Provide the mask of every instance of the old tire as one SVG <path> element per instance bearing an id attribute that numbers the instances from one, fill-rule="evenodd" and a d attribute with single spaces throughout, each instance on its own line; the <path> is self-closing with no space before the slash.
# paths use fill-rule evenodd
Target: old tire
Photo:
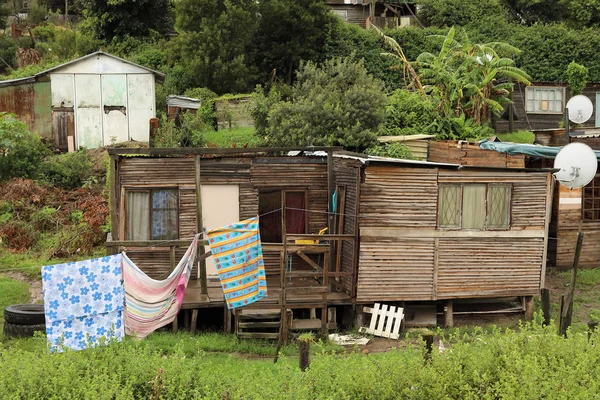
<path id="1" fill-rule="evenodd" d="M 40 331 L 44 333 L 46 329 L 44 324 L 28 325 L 23 325 L 13 324 L 5 321 L 4 326 L 4 334 L 7 338 L 14 337 L 16 338 L 21 337 L 32 337 L 36 331 Z"/>
<path id="2" fill-rule="evenodd" d="M 16 304 L 7 306 L 4 311 L 4 318 L 7 323 L 18 325 L 36 325 L 45 324 L 44 304 Z"/>

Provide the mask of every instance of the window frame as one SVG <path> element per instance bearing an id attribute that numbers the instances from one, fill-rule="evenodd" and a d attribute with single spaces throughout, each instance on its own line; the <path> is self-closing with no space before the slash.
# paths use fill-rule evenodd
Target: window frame
<path id="1" fill-rule="evenodd" d="M 593 206 L 594 201 L 600 201 L 600 195 L 594 196 L 594 190 L 600 190 L 600 171 L 594 177 L 589 184 L 582 188 L 581 199 L 581 220 L 589 222 L 596 222 L 600 221 L 600 207 L 597 208 Z M 592 192 L 591 201 L 592 199 L 592 206 L 591 209 L 586 208 L 586 188 L 588 192 L 590 189 Z M 597 213 L 597 218 L 586 218 L 586 212 L 591 211 L 595 216 Z"/>
<path id="2" fill-rule="evenodd" d="M 562 86 L 527 86 L 525 89 L 525 94 L 524 109 L 527 114 L 554 115 L 561 115 L 563 114 L 566 102 L 566 88 Z M 560 110 L 556 111 L 551 111 L 535 110 L 535 105 L 533 110 L 528 110 L 528 104 L 531 99 L 535 103 L 535 90 L 540 91 L 548 91 L 553 90 L 561 93 L 561 103 Z M 529 98 L 533 95 L 533 99 Z"/>
<path id="3" fill-rule="evenodd" d="M 148 193 L 149 203 L 148 211 L 149 225 L 148 239 L 144 240 L 161 242 L 167 240 L 180 240 L 180 212 L 181 208 L 180 201 L 180 190 L 179 186 L 159 186 L 155 187 L 125 187 L 123 193 L 123 202 L 124 206 L 123 225 L 124 226 L 123 237 L 127 240 L 134 240 L 129 238 L 129 226 L 128 221 L 129 210 L 128 193 Z M 152 239 L 152 235 L 153 223 L 152 225 L 153 218 L 152 195 L 153 191 L 163 191 L 165 190 L 174 190 L 177 196 L 176 219 L 176 238 L 172 239 Z"/>
<path id="4" fill-rule="evenodd" d="M 283 224 L 285 198 L 285 194 L 289 192 L 304 192 L 304 200 L 305 208 L 308 209 L 309 194 L 309 190 L 307 187 L 293 188 L 284 188 L 276 187 L 270 188 L 260 188 L 258 191 L 258 206 L 260 210 L 260 196 L 262 192 L 273 192 L 278 191 L 280 192 L 281 220 L 281 230 L 280 234 L 282 238 L 281 242 L 265 242 L 263 243 L 276 244 L 283 244 Z M 304 211 L 304 233 L 309 232 L 309 220 L 308 211 Z M 259 231 L 260 229 L 260 220 L 259 222 Z"/>
<path id="5" fill-rule="evenodd" d="M 438 185 L 436 216 L 436 229 L 446 231 L 470 231 L 474 232 L 489 231 L 506 231 L 511 230 L 512 224 L 513 193 L 514 187 L 512 183 L 494 182 L 483 183 L 485 185 L 485 212 L 484 229 L 463 228 L 464 187 L 467 185 L 479 185 L 483 184 L 479 182 L 470 182 L 466 183 L 458 182 L 445 182 Z M 441 201 L 440 197 L 441 193 L 440 187 L 445 186 L 460 186 L 460 204 L 459 227 L 444 227 L 440 226 L 440 217 Z M 508 219 L 506 227 L 499 228 L 497 227 L 489 227 L 488 223 L 489 219 L 489 203 L 488 205 L 489 188 L 494 185 L 501 186 L 508 186 Z"/>

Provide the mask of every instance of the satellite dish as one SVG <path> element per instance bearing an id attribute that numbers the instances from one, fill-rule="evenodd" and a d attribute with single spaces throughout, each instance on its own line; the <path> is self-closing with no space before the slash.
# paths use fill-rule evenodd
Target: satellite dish
<path id="1" fill-rule="evenodd" d="M 570 121 L 577 124 L 582 124 L 589 120 L 592 115 L 593 111 L 593 105 L 591 101 L 587 96 L 581 95 L 576 95 L 568 101 L 566 106 L 568 110 L 568 116 Z"/>
<path id="2" fill-rule="evenodd" d="M 557 155 L 554 162 L 554 168 L 561 170 L 553 174 L 562 185 L 572 189 L 584 187 L 593 179 L 596 173 L 598 162 L 595 152 L 587 145 L 579 142 L 567 144 Z"/>

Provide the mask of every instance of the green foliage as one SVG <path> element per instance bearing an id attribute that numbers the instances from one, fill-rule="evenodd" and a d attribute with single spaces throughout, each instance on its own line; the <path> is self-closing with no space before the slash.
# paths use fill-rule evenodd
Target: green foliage
<path id="1" fill-rule="evenodd" d="M 260 147 L 262 143 L 261 139 L 256 134 L 254 128 L 233 128 L 229 129 L 223 129 L 216 131 L 206 131 L 201 133 L 208 148 L 209 147 L 229 148 L 232 147 L 246 147 L 250 148 L 255 147 Z"/>
<path id="2" fill-rule="evenodd" d="M 42 178 L 46 181 L 60 187 L 71 189 L 81 187 L 93 174 L 93 164 L 91 159 L 86 150 L 83 149 L 76 152 L 66 153 L 48 158 L 42 165 Z"/>
<path id="3" fill-rule="evenodd" d="M 0 73 L 4 73 L 12 69 L 16 68 L 16 57 L 17 43 L 8 36 L 0 33 Z M 1 24 L 1 17 L 0 22 Z"/>
<path id="4" fill-rule="evenodd" d="M 266 82 L 276 77 L 278 77 L 291 85 L 293 78 L 293 74 L 303 61 L 321 62 L 333 55 L 324 52 L 328 34 L 331 30 L 335 20 L 328 6 L 321 0 L 266 0 L 258 2 L 258 14 L 260 18 L 253 42 L 252 51 L 254 55 L 254 63 L 261 72 L 259 82 Z"/>
<path id="5" fill-rule="evenodd" d="M 502 134 L 495 134 L 501 141 L 505 142 L 520 143 L 533 144 L 535 139 L 535 135 L 530 131 L 517 131 L 517 132 Z"/>
<path id="6" fill-rule="evenodd" d="M 362 61 L 356 62 L 353 58 L 329 60 L 319 67 L 310 62 L 302 66 L 297 74 L 297 81 L 293 86 L 291 99 L 272 102 L 267 113 L 267 124 L 265 129 L 264 119 L 256 124 L 257 133 L 265 138 L 269 145 L 286 146 L 339 145 L 348 149 L 361 150 L 368 147 L 375 142 L 375 135 L 382 120 L 385 99 L 383 83 L 368 74 Z M 264 107 L 277 97 L 279 92 L 275 89 L 275 93 L 267 95 L 267 99 L 258 95 L 257 104 L 254 108 L 254 114 L 264 114 Z"/>
<path id="7" fill-rule="evenodd" d="M 365 153 L 369 155 L 376 156 L 395 158 L 412 160 L 416 158 L 413 155 L 411 150 L 404 144 L 399 142 L 387 143 L 389 144 L 380 145 L 369 148 L 365 150 Z"/>
<path id="8" fill-rule="evenodd" d="M 32 26 L 36 26 L 44 22 L 48 15 L 48 9 L 46 5 L 42 1 L 38 0 L 34 0 L 30 3 L 30 7 L 27 13 L 27 21 L 28 25 Z"/>
<path id="9" fill-rule="evenodd" d="M 0 181 L 9 179 L 13 177 L 24 177 L 33 178 L 38 176 L 40 166 L 45 157 L 50 153 L 49 149 L 43 143 L 38 135 L 29 131 L 27 125 L 17 119 L 15 115 L 0 112 Z"/>
<path id="10" fill-rule="evenodd" d="M 220 94 L 229 92 L 236 93 L 247 91 L 250 83 L 255 80 L 256 70 L 248 56 L 252 45 L 258 22 L 256 11 L 257 3 L 251 0 L 226 1 L 222 0 L 182 0 L 175 3 L 177 37 L 173 42 L 172 50 L 178 62 L 183 68 L 182 72 L 191 83 L 184 88 L 195 87 L 206 87 Z"/>
<path id="11" fill-rule="evenodd" d="M 227 355 L 209 353 L 189 346 L 197 339 L 186 340 L 180 335 L 179 342 L 167 341 L 163 347 L 154 346 L 151 339 L 139 342 L 131 340 L 83 351 L 54 354 L 44 351 L 26 351 L 13 346 L 3 346 L 0 361 L 3 367 L 0 371 L 0 398 L 87 398 L 91 392 L 98 399 L 126 398 L 295 399 L 416 399 L 541 398 L 587 398 L 600 391 L 600 376 L 598 335 L 594 334 L 589 342 L 586 334 L 571 333 L 567 338 L 556 335 L 553 327 L 545 328 L 533 324 L 523 326 L 517 331 L 496 329 L 487 334 L 478 328 L 467 334 L 459 331 L 444 339 L 451 343 L 452 348 L 441 353 L 434 349 L 430 361 L 424 362 L 424 345 L 422 341 L 408 348 L 384 353 L 367 355 L 355 352 L 341 356 L 330 352 L 322 352 L 312 355 L 310 368 L 303 372 L 298 368 L 296 357 L 282 357 L 275 365 L 271 360 L 243 359 Z M 39 347 L 43 346 L 43 338 L 30 339 Z"/>
<path id="12" fill-rule="evenodd" d="M 138 37 L 145 37 L 153 30 L 163 33 L 167 33 L 172 26 L 172 20 L 168 0 L 80 0 L 84 15 L 94 37 L 109 42 L 116 38 L 119 40 L 127 36 Z"/>
<path id="13" fill-rule="evenodd" d="M 184 95 L 192 98 L 196 98 L 200 100 L 201 104 L 199 108 L 196 112 L 196 116 L 209 128 L 216 129 L 217 125 L 216 117 L 215 102 L 218 96 L 212 90 L 205 88 L 192 88 L 185 91 Z"/>
<path id="14" fill-rule="evenodd" d="M 588 69 L 584 66 L 573 61 L 568 65 L 568 66 L 565 72 L 565 76 L 570 87 L 572 96 L 577 95 L 582 93 L 585 86 L 587 82 L 588 74 Z"/>
<path id="15" fill-rule="evenodd" d="M 536 23 L 547 23 L 559 20 L 564 17 L 564 8 L 561 4 L 561 1 L 533 0 L 502 0 L 502 4 L 506 7 L 513 21 L 529 25 Z"/>
<path id="16" fill-rule="evenodd" d="M 471 2 L 462 0 L 422 0 L 419 2 L 420 8 L 418 16 L 425 24 L 440 27 L 465 26 L 472 22 L 489 16 L 500 17 L 505 15 L 505 10 L 502 6 L 499 0 L 484 0 L 475 2 Z"/>
<path id="17" fill-rule="evenodd" d="M 4 322 L 4 313 L 3 311 L 6 306 L 14 304 L 28 303 L 30 301 L 29 292 L 29 285 L 26 283 L 0 275 L 0 310 L 3 310 L 0 314 L 0 325 L 3 326 Z M 2 333 L 0 333 L 0 338 L 2 337 Z"/>
<path id="18" fill-rule="evenodd" d="M 441 117 L 435 110 L 436 106 L 431 97 L 423 95 L 417 92 L 412 92 L 402 89 L 397 89 L 388 98 L 385 113 L 384 125 L 378 134 L 390 136 L 421 134 L 438 134 L 434 131 L 435 127 L 435 122 Z"/>

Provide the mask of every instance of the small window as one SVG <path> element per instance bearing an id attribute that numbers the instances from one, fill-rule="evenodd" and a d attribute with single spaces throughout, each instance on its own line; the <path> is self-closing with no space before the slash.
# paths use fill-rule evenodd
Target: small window
<path id="1" fill-rule="evenodd" d="M 584 220 L 595 221 L 600 220 L 600 174 L 597 174 L 593 180 L 589 184 L 583 188 L 582 195 L 582 216 Z"/>
<path id="2" fill-rule="evenodd" d="M 511 186 L 507 184 L 440 184 L 439 189 L 438 226 L 443 229 L 488 230 L 508 229 L 510 224 L 510 204 Z"/>
<path id="3" fill-rule="evenodd" d="M 285 204 L 286 210 L 286 232 L 289 234 L 301 234 L 306 233 L 307 227 L 306 198 L 307 194 L 306 191 L 289 190 L 267 190 L 259 192 L 260 233 L 262 242 L 267 243 L 282 243 L 282 229 L 283 223 L 282 204 Z"/>
<path id="4" fill-rule="evenodd" d="M 532 86 L 526 88 L 526 112 L 531 113 L 541 113 L 558 114 L 563 112 L 564 107 L 563 103 L 564 99 L 564 88 L 560 87 L 530 87 Z"/>
<path id="5" fill-rule="evenodd" d="M 126 234 L 127 240 L 169 240 L 178 239 L 179 235 L 178 228 L 178 189 L 151 189 L 149 190 L 133 190 L 127 191 L 127 219 Z"/>

